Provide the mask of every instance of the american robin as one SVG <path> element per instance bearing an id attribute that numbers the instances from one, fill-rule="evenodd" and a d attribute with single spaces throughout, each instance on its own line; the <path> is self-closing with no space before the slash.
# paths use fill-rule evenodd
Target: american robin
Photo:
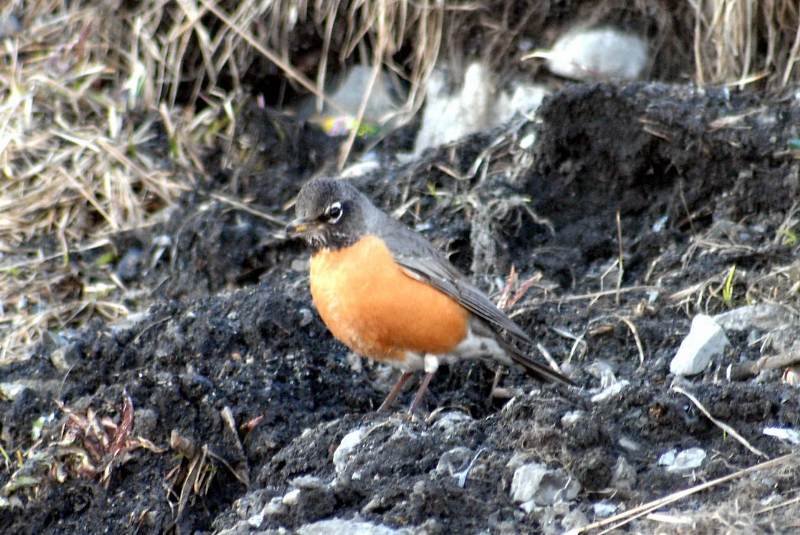
<path id="1" fill-rule="evenodd" d="M 296 200 L 296 218 L 288 227 L 290 234 L 302 236 L 313 249 L 310 265 L 310 287 L 313 301 L 323 321 L 335 337 L 356 353 L 401 369 L 403 373 L 378 410 L 389 407 L 415 370 L 426 371 L 410 408 L 411 413 L 417 409 L 439 364 L 459 359 L 482 359 L 508 365 L 515 363 L 536 379 L 573 385 L 572 381 L 557 371 L 531 360 L 505 338 L 531 345 L 533 340 L 449 262 L 445 256 L 423 237 L 381 211 L 348 181 L 335 179 L 314 179 L 303 186 Z"/>

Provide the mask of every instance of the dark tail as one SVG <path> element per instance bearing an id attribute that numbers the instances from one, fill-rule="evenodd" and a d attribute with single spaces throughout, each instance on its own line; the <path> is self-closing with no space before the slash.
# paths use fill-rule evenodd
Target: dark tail
<path id="1" fill-rule="evenodd" d="M 503 341 L 499 341 L 501 346 L 505 349 L 508 355 L 514 362 L 522 367 L 529 376 L 540 381 L 550 383 L 559 383 L 571 386 L 577 386 L 573 381 L 561 373 L 547 366 L 541 364 L 532 360 L 526 355 L 522 353 L 515 347 L 509 343 Z"/>

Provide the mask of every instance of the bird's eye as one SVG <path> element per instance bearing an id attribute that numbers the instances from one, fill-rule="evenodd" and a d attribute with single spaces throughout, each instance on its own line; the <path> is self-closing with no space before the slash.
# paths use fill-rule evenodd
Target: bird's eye
<path id="1" fill-rule="evenodd" d="M 334 223 L 338 222 L 342 215 L 343 211 L 341 203 L 337 201 L 328 206 L 325 213 L 327 218 L 329 222 Z"/>

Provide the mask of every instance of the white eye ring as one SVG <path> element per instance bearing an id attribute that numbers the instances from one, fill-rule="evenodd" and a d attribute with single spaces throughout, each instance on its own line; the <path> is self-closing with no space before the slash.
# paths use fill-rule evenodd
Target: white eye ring
<path id="1" fill-rule="evenodd" d="M 341 217 L 343 213 L 341 202 L 337 201 L 328 206 L 325 212 L 329 222 L 334 223 L 338 222 Z"/>

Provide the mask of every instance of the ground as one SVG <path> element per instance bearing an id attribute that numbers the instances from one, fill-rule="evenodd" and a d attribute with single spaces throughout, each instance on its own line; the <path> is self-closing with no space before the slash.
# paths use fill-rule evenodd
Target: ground
<path id="1" fill-rule="evenodd" d="M 519 119 L 400 164 L 384 153 L 377 169 L 352 180 L 382 207 L 391 210 L 449 253 L 453 262 L 496 298 L 513 267 L 520 281 L 533 281 L 509 313 L 538 342 L 531 355 L 550 354 L 579 386 L 538 385 L 513 369 L 502 377 L 507 396 L 489 397 L 494 371 L 477 362 L 441 370 L 432 383 L 425 414 L 413 418 L 405 412 L 412 390 L 386 415 L 374 412 L 395 377 L 390 370 L 359 361 L 329 335 L 309 300 L 306 247 L 282 235 L 280 226 L 223 199 L 247 198 L 261 211 L 287 221 L 289 203 L 320 160 L 333 153 L 325 136 L 297 130 L 293 148 L 262 146 L 234 176 L 220 166 L 197 191 L 185 194 L 167 222 L 113 238 L 130 287 L 146 289 L 149 310 L 122 323 L 99 322 L 42 344 L 33 358 L 3 368 L 2 383 L 26 385 L 12 400 L 0 401 L 2 440 L 7 452 L 40 446 L 41 457 L 26 461 L 24 471 L 0 470 L 0 486 L 14 482 L 16 506 L 0 508 L 5 533 L 210 532 L 244 533 L 297 528 L 319 520 L 341 517 L 428 533 L 552 533 L 604 519 L 597 503 L 618 512 L 794 451 L 791 444 L 763 434 L 766 427 L 800 428 L 800 397 L 777 369 L 735 382 L 725 378 L 726 366 L 779 351 L 763 342 L 764 328 L 729 333 L 731 347 L 698 377 L 683 379 L 670 375 L 669 364 L 696 313 L 716 314 L 751 303 L 780 302 L 795 318 L 797 272 L 796 205 L 800 183 L 796 151 L 800 108 L 796 99 L 653 83 L 566 85 L 546 100 L 535 122 Z M 786 532 L 797 527 L 797 505 L 769 509 L 800 487 L 800 471 L 794 458 L 697 492 L 620 528 L 638 532 Z M 573 500 L 525 509 L 511 497 L 515 468 L 533 461 L 567 474 L 581 486 Z M 703 448 L 706 459 L 693 471 L 669 472 L 657 462 L 664 452 Z M 753 449 L 710 420 L 683 392 L 691 393 L 713 418 L 733 428 Z M 363 435 L 349 455 L 337 451 L 344 437 L 360 429 Z M 594 398 L 606 386 L 616 383 L 622 390 Z"/>

